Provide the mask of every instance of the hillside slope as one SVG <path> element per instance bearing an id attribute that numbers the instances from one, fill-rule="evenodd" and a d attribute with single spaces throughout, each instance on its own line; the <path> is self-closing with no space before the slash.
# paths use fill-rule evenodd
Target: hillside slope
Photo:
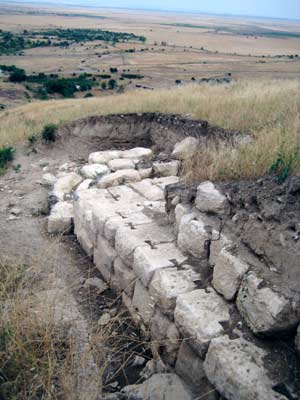
<path id="1" fill-rule="evenodd" d="M 97 98 L 40 102 L 33 103 L 0 113 L 0 146 L 7 145 L 14 145 L 32 135 L 38 134 L 45 125 L 49 123 L 62 124 L 69 121 L 91 115 L 103 115 L 134 112 L 138 113 L 153 112 L 187 114 L 194 118 L 204 119 L 217 126 L 252 133 L 255 139 L 252 143 L 244 146 L 237 151 L 230 148 L 211 148 L 203 154 L 198 154 L 186 167 L 186 172 L 193 178 L 227 179 L 232 178 L 251 178 L 263 175 L 271 169 L 283 174 L 287 172 L 299 173 L 300 166 L 300 82 L 296 80 L 274 80 L 270 81 L 242 81 L 228 85 L 213 86 L 209 85 L 192 85 L 166 90 L 151 92 L 136 91 L 104 98 Z"/>

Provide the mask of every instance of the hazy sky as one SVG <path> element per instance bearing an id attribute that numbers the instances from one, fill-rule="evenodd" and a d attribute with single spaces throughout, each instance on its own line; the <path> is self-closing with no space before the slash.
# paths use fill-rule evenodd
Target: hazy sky
<path id="1" fill-rule="evenodd" d="M 262 16 L 283 18 L 300 19 L 300 0 L 208 0 L 162 0 L 78 0 L 54 0 L 55 2 L 72 4 L 76 4 L 111 7 L 124 7 L 135 8 L 158 9 L 173 10 L 206 12 L 226 14 L 231 14 L 257 16 Z M 40 0 L 40 2 L 47 2 L 47 0 Z"/>

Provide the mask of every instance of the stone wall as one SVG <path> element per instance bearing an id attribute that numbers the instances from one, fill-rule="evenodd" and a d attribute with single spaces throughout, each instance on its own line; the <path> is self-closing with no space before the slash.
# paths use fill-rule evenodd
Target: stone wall
<path id="1" fill-rule="evenodd" d="M 52 194 L 59 202 L 55 205 L 49 218 L 50 232 L 68 230 L 73 219 L 77 239 L 85 251 L 93 260 L 106 282 L 120 294 L 125 306 L 149 343 L 154 357 L 170 367 L 187 384 L 191 394 L 189 398 L 218 399 L 220 395 L 229 400 L 274 399 L 291 399 L 296 389 L 285 382 L 286 374 L 280 351 L 273 350 L 255 335 L 275 336 L 282 332 L 289 332 L 299 324 L 299 317 L 289 300 L 272 288 L 267 286 L 251 268 L 261 262 L 240 244 L 237 237 L 225 229 L 227 219 L 232 218 L 230 201 L 212 182 L 205 182 L 190 190 L 180 183 L 177 175 L 179 160 L 159 163 L 155 168 L 151 160 L 153 154 L 147 149 L 133 149 L 128 152 L 100 152 L 90 155 L 90 168 L 77 168 L 51 180 L 54 184 Z M 124 160 L 134 160 L 134 168 L 110 171 L 111 160 L 120 160 L 112 165 L 124 166 Z M 139 161 L 148 161 L 147 173 L 139 168 Z M 70 204 L 74 206 L 70 215 Z M 169 176 L 171 170 L 175 175 Z"/>

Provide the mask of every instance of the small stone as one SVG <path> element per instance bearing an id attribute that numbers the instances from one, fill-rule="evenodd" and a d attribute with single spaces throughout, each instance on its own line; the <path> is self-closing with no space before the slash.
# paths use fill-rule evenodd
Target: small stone
<path id="1" fill-rule="evenodd" d="M 15 216 L 19 216 L 22 212 L 23 211 L 19 208 L 15 208 L 17 207 L 13 208 L 10 210 L 10 214 L 14 215 Z"/>
<path id="2" fill-rule="evenodd" d="M 100 318 L 98 321 L 98 325 L 100 326 L 104 326 L 108 324 L 109 323 L 111 319 L 111 315 L 108 313 L 104 313 Z"/>
<path id="3" fill-rule="evenodd" d="M 100 294 L 104 292 L 108 289 L 108 287 L 105 282 L 104 282 L 100 279 L 96 277 L 92 277 L 94 278 L 89 278 L 85 281 L 84 286 L 85 288 L 94 287 L 97 289 L 98 294 Z"/>
<path id="4" fill-rule="evenodd" d="M 134 359 L 133 364 L 132 362 L 132 366 L 136 367 L 141 366 L 143 366 L 146 362 L 145 358 L 144 358 L 140 356 L 136 356 Z"/>

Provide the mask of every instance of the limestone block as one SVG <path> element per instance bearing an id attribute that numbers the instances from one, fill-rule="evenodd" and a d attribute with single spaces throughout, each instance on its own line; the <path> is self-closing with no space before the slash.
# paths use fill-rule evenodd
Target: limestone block
<path id="1" fill-rule="evenodd" d="M 170 227 L 161 227 L 154 223 L 150 223 L 152 224 L 138 225 L 135 227 L 121 227 L 117 230 L 115 238 L 115 247 L 118 253 L 123 260 L 128 266 L 132 266 L 133 262 L 134 254 L 135 249 L 140 246 L 147 247 L 153 247 L 161 243 L 170 243 L 175 239 Z"/>
<path id="2" fill-rule="evenodd" d="M 165 202 L 161 201 L 145 201 L 143 204 L 144 208 L 143 209 L 144 214 L 156 221 L 158 225 L 168 225 L 169 221 L 165 206 Z"/>
<path id="3" fill-rule="evenodd" d="M 172 322 L 165 316 L 162 313 L 159 309 L 156 309 L 155 313 L 151 321 L 151 347 L 154 358 L 157 358 L 157 354 L 165 363 L 173 366 L 176 361 L 177 355 L 181 342 L 180 334 L 174 323 Z"/>
<path id="4" fill-rule="evenodd" d="M 131 400 L 143 399 L 144 400 L 191 400 L 194 398 L 185 386 L 179 377 L 175 374 L 168 373 L 166 374 L 155 374 L 143 383 L 134 385 L 128 386 L 122 389 L 122 393 L 125 393 L 126 399 Z"/>
<path id="5" fill-rule="evenodd" d="M 54 205 L 48 218 L 48 233 L 52 234 L 67 233 L 71 231 L 73 223 L 74 213 L 73 208 L 73 204 L 68 202 L 59 202 Z"/>
<path id="6" fill-rule="evenodd" d="M 299 320 L 295 314 L 290 301 L 283 296 L 263 284 L 263 279 L 258 278 L 252 271 L 245 276 L 242 282 L 237 299 L 237 306 L 241 314 L 251 329 L 254 333 L 269 334 L 287 330 L 295 326 Z"/>
<path id="7" fill-rule="evenodd" d="M 137 182 L 141 181 L 141 178 L 139 174 L 136 170 L 132 169 L 122 169 L 124 170 L 119 170 L 113 173 L 108 174 L 102 177 L 97 183 L 97 187 L 100 188 L 107 188 L 112 186 L 116 186 L 132 182 Z"/>
<path id="8" fill-rule="evenodd" d="M 45 173 L 47 174 L 43 174 L 41 182 L 41 185 L 47 187 L 52 187 L 56 181 L 57 179 L 54 175 L 50 173 Z"/>
<path id="9" fill-rule="evenodd" d="M 133 268 L 135 272 L 145 286 L 148 287 L 153 276 L 156 271 L 165 268 L 173 267 L 181 264 L 187 260 L 187 259 L 180 251 L 174 243 L 170 243 L 170 239 L 172 239 L 172 234 L 169 237 L 169 243 L 162 243 L 165 241 L 161 240 L 162 244 L 157 244 L 150 246 L 145 246 L 137 247 L 134 252 L 133 263 Z M 156 238 L 153 236 L 154 240 Z"/>
<path id="10" fill-rule="evenodd" d="M 190 292 L 196 289 L 196 285 L 194 284 L 193 279 L 194 279 L 192 270 L 177 270 L 177 268 L 167 268 L 165 269 L 161 269 L 156 271 L 150 284 L 149 288 L 149 292 L 151 296 L 159 306 L 165 314 L 172 316 L 175 308 L 177 296 L 181 294 Z"/>
<path id="11" fill-rule="evenodd" d="M 226 399 L 253 400 L 288 400 L 285 396 L 279 394 L 271 389 L 274 384 L 270 379 L 264 367 L 264 363 L 263 358 L 267 355 L 264 350 L 241 338 L 233 340 L 230 340 L 226 335 L 212 340 L 204 363 L 204 369 L 209 380 Z"/>
<path id="12" fill-rule="evenodd" d="M 178 239 L 178 247 L 185 253 L 190 254 L 195 257 L 202 258 L 205 256 L 204 245 L 205 241 L 211 238 L 211 231 L 206 227 L 205 223 L 201 219 L 197 219 L 195 213 L 185 214 L 182 218 L 179 226 Z"/>
<path id="13" fill-rule="evenodd" d="M 214 269 L 213 276 L 213 284 L 214 288 L 228 300 L 232 300 L 235 296 L 240 286 L 242 280 L 245 274 L 249 270 L 249 265 L 244 262 L 234 255 L 232 255 L 229 248 L 223 248 L 220 253 L 216 256 Z"/>
<path id="14" fill-rule="evenodd" d="M 213 289 L 209 291 L 203 289 L 199 289 L 191 292 L 179 295 L 177 298 L 176 306 L 174 315 L 175 319 L 175 324 L 186 338 L 190 338 L 189 343 L 197 352 L 200 357 L 204 357 L 209 345 L 210 341 L 214 338 L 221 336 L 225 334 L 222 324 L 222 322 L 230 322 L 229 309 L 227 304 L 222 297 L 215 293 Z"/>
<path id="15" fill-rule="evenodd" d="M 123 262 L 120 257 L 117 257 L 114 262 L 114 266 L 113 269 L 114 273 L 111 280 L 111 286 L 118 292 L 126 291 L 125 292 L 131 299 L 133 296 L 136 279 L 137 279 L 136 275 L 133 270 L 127 267 Z"/>
<path id="16" fill-rule="evenodd" d="M 114 159 L 120 158 L 122 151 L 114 150 L 111 150 L 107 151 L 102 151 L 91 153 L 88 160 L 90 164 L 108 164 L 109 162 L 110 161 Z"/>
<path id="17" fill-rule="evenodd" d="M 97 241 L 97 245 L 94 250 L 94 262 L 97 269 L 99 270 L 106 282 L 110 282 L 112 276 L 113 270 L 113 266 L 114 262 L 117 257 L 117 254 L 115 250 L 106 239 L 102 236 L 98 235 Z"/>
<path id="18" fill-rule="evenodd" d="M 135 227 L 139 225 L 147 224 L 152 222 L 152 220 L 142 212 L 137 212 L 127 215 L 117 215 L 108 219 L 105 224 L 104 229 L 104 234 L 107 240 L 109 240 L 114 246 L 116 232 L 121 226 L 130 227 Z"/>
<path id="19" fill-rule="evenodd" d="M 135 164 L 133 160 L 129 159 L 113 159 L 115 160 L 111 160 L 108 164 L 108 166 L 113 172 L 118 170 L 127 169 L 135 169 Z"/>
<path id="20" fill-rule="evenodd" d="M 91 179 L 86 179 L 81 183 L 80 183 L 76 190 L 76 194 L 77 194 L 81 192 L 89 189 L 91 184 L 92 184 L 93 180 Z"/>
<path id="21" fill-rule="evenodd" d="M 59 201 L 63 201 L 65 196 L 65 195 L 70 194 L 77 185 L 81 183 L 82 179 L 83 178 L 79 175 L 75 173 L 70 173 L 66 174 L 62 177 L 56 180 L 54 184 L 52 195 L 56 197 Z"/>
<path id="22" fill-rule="evenodd" d="M 98 178 L 102 176 L 107 175 L 110 171 L 108 167 L 104 164 L 91 164 L 83 166 L 80 170 L 80 172 L 83 177 L 87 179 L 93 179 Z"/>
<path id="23" fill-rule="evenodd" d="M 137 280 L 135 286 L 134 293 L 132 301 L 132 305 L 139 315 L 142 320 L 145 324 L 145 325 L 149 325 L 149 324 L 154 313 L 155 306 L 154 302 L 149 295 L 148 291 L 147 290 L 139 280 Z"/>
<path id="24" fill-rule="evenodd" d="M 157 162 L 153 163 L 153 167 L 154 175 L 158 177 L 162 177 L 177 176 L 179 171 L 180 166 L 180 162 L 178 161 L 172 161 L 168 162 Z"/>
<path id="25" fill-rule="evenodd" d="M 137 147 L 132 149 L 123 151 L 120 158 L 124 158 L 136 160 L 148 160 L 152 159 L 153 155 L 152 149 L 140 147 Z"/>
<path id="26" fill-rule="evenodd" d="M 192 389 L 196 393 L 202 393 L 204 397 L 202 398 L 205 400 L 216 400 L 219 398 L 215 391 L 213 387 L 208 380 L 205 373 L 203 364 L 204 362 L 193 350 L 186 341 L 182 341 L 177 357 L 176 365 L 175 370 L 179 377 L 183 379 Z"/>
<path id="27" fill-rule="evenodd" d="M 176 205 L 175 210 L 175 225 L 176 231 L 177 233 L 182 219 L 185 215 L 187 215 L 191 213 L 191 206 L 189 205 L 179 203 L 179 204 Z"/>
<path id="28" fill-rule="evenodd" d="M 216 189 L 213 183 L 209 181 L 205 181 L 200 184 L 197 189 L 197 194 L 195 202 L 196 207 L 202 212 L 212 213 L 219 214 L 224 214 L 228 207 L 228 203 L 227 199 L 220 191 Z"/>
<path id="29" fill-rule="evenodd" d="M 189 157 L 194 153 L 197 148 L 199 144 L 199 140 L 193 137 L 189 136 L 180 142 L 176 143 L 174 147 L 173 151 L 171 155 L 173 159 L 183 160 Z"/>
<path id="30" fill-rule="evenodd" d="M 146 199 L 150 201 L 160 201 L 164 200 L 164 193 L 162 189 L 156 185 L 154 184 L 152 179 L 145 179 L 140 182 L 131 184 L 130 183 L 130 187 L 145 198 Z"/>
<path id="31" fill-rule="evenodd" d="M 169 177 L 165 177 L 155 178 L 152 180 L 153 184 L 157 185 L 157 186 L 163 190 L 164 190 L 167 185 L 169 185 L 174 184 L 179 182 L 179 177 L 175 176 L 167 176 Z"/>
<path id="32" fill-rule="evenodd" d="M 138 171 L 143 181 L 144 178 L 145 179 L 151 178 L 152 176 L 153 171 L 152 167 L 150 168 L 138 168 Z"/>

